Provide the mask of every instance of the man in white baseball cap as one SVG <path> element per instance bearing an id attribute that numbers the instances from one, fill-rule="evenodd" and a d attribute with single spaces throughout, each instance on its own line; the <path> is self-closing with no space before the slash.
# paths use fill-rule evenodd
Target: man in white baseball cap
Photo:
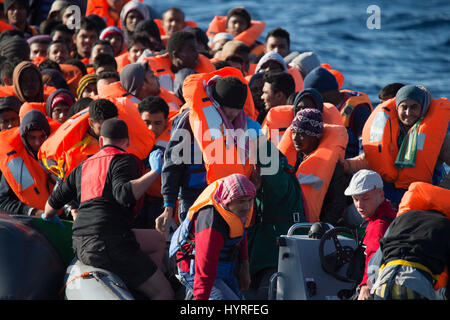
<path id="1" fill-rule="evenodd" d="M 390 203 L 384 198 L 383 181 L 379 174 L 371 170 L 363 169 L 353 175 L 349 185 L 344 193 L 347 196 L 351 196 L 355 207 L 362 218 L 369 222 L 365 230 L 366 234 L 363 242 L 366 247 L 365 251 L 366 255 L 365 270 L 363 278 L 359 286 L 359 291 L 358 300 L 372 300 L 373 298 L 370 293 L 370 289 L 367 285 L 367 268 L 368 262 L 372 256 L 379 248 L 379 241 L 383 236 L 385 232 L 396 215 L 396 211 L 392 207 Z"/>

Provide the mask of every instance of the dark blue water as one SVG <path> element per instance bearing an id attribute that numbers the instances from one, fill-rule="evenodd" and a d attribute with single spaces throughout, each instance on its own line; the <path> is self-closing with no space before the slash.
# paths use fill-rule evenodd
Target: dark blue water
<path id="1" fill-rule="evenodd" d="M 267 33 L 272 29 L 279 26 L 290 32 L 292 50 L 316 52 L 322 63 L 328 63 L 345 75 L 344 88 L 366 92 L 374 103 L 378 103 L 378 91 L 387 84 L 394 82 L 401 82 L 407 84 L 421 84 L 429 89 L 434 98 L 450 96 L 450 0 L 399 1 L 323 0 L 283 0 L 224 1 L 218 0 L 197 1 L 191 0 L 168 0 L 162 1 L 144 0 L 159 13 L 172 6 L 177 6 L 185 12 L 186 19 L 196 21 L 202 29 L 206 30 L 214 15 L 224 15 L 232 7 L 243 6 L 250 12 L 255 20 L 266 21 L 266 29 L 260 40 L 264 40 Z M 371 14 L 365 12 L 370 5 L 377 5 L 380 9 L 380 29 L 369 29 L 366 23 Z"/>

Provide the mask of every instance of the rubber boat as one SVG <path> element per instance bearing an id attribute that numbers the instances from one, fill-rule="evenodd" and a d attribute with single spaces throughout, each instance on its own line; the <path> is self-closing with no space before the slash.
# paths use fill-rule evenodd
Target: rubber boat
<path id="1" fill-rule="evenodd" d="M 55 246 L 51 243 L 50 238 L 59 232 L 52 232 L 53 228 L 61 228 L 37 218 L 22 216 L 9 216 L 5 214 L 0 214 L 0 299 L 5 300 L 41 300 L 60 299 L 59 292 L 62 285 L 66 266 L 63 257 Z M 46 229 L 49 236 L 45 234 L 44 229 Z"/>

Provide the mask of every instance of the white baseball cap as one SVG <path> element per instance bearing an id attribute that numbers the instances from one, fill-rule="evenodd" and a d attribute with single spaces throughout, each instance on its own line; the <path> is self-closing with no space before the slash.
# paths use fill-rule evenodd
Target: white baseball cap
<path id="1" fill-rule="evenodd" d="M 359 195 L 371 190 L 376 189 L 383 188 L 383 182 L 381 176 L 376 172 L 371 170 L 363 169 L 355 173 L 352 178 L 349 185 L 344 193 L 346 196 L 350 196 Z"/>

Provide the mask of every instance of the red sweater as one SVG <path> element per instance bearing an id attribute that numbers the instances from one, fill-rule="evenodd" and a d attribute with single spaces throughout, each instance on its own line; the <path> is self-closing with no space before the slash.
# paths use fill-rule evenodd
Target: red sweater
<path id="1" fill-rule="evenodd" d="M 366 285 L 368 277 L 367 273 L 367 269 L 368 263 L 374 253 L 378 250 L 379 246 L 379 240 L 383 237 L 391 222 L 396 216 L 396 211 L 392 207 L 390 203 L 386 200 L 382 203 L 381 203 L 372 216 L 365 219 L 369 222 L 366 228 L 366 234 L 363 242 L 366 247 L 365 251 L 366 255 L 364 276 L 359 286 Z M 388 219 L 384 219 L 381 217 L 388 217 Z"/>

